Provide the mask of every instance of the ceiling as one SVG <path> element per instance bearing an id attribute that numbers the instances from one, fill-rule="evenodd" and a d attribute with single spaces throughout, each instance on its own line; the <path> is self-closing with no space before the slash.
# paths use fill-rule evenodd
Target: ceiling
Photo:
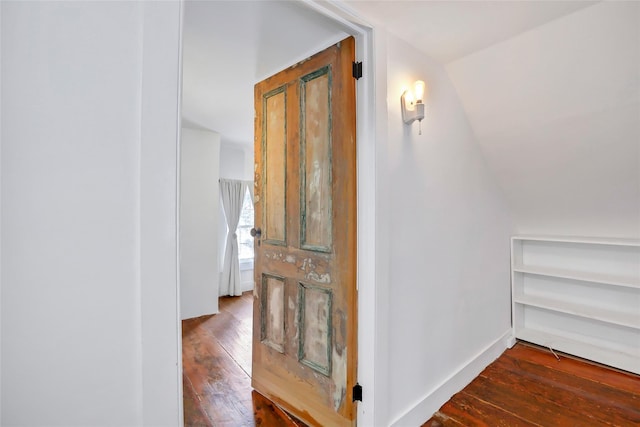
<path id="1" fill-rule="evenodd" d="M 391 33 L 409 43 L 440 63 L 444 64 L 483 49 L 597 2 L 597 1 L 487 1 L 482 0 L 460 1 L 447 0 L 443 1 L 423 0 L 403 1 L 347 0 L 347 6 L 360 14 L 369 18 L 375 24 L 384 26 Z"/>
<path id="2" fill-rule="evenodd" d="M 183 45 L 183 126 L 210 130 L 220 133 L 222 143 L 252 146 L 254 129 L 253 88 L 255 83 L 347 37 L 341 26 L 311 10 L 299 2 L 287 1 L 187 1 L 185 5 Z"/>
<path id="3" fill-rule="evenodd" d="M 340 25 L 311 10 L 300 1 L 191 1 L 185 3 L 183 63 L 183 126 L 219 132 L 223 143 L 251 146 L 253 142 L 253 84 L 346 37 L 347 33 Z M 384 26 L 394 35 L 412 44 L 426 54 L 442 63 L 446 63 L 490 46 L 594 3 L 578 1 L 347 1 L 341 3 L 376 25 Z"/>

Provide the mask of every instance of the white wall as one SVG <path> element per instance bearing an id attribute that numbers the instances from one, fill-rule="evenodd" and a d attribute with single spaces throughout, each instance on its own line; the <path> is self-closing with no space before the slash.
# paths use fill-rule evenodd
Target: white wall
<path id="1" fill-rule="evenodd" d="M 2 368 L 2 340 L 1 338 L 2 326 L 2 258 L 1 253 L 2 243 L 2 226 L 1 228 L 2 220 L 1 218 L 2 214 L 1 204 L 2 196 L 1 197 L 2 190 L 2 162 L 1 158 L 2 134 L 2 56 L 2 45 L 3 47 L 2 39 L 2 7 L 0 4 L 0 425 L 2 421 Z"/>
<path id="2" fill-rule="evenodd" d="M 173 426 L 182 424 L 182 379 L 181 326 L 179 321 L 177 216 L 178 210 L 178 140 L 180 131 L 181 43 L 181 4 L 176 1 L 159 2 L 141 2 L 144 9 L 143 36 L 142 112 L 141 116 L 140 193 L 140 314 L 142 326 L 142 340 L 143 421 L 146 426 Z"/>
<path id="3" fill-rule="evenodd" d="M 103 4 L 3 3 L 3 40 L 2 219 L 3 413 L 5 425 L 124 425 L 141 423 L 140 334 L 137 302 L 139 289 L 137 281 L 137 189 L 140 122 L 140 38 L 141 8 L 134 4 Z"/>
<path id="4" fill-rule="evenodd" d="M 176 288 L 176 153 L 179 45 L 179 4 L 172 2 L 151 5 L 138 2 L 1 2 L 2 57 L 1 202 L 2 425 L 94 426 L 171 425 L 179 424 L 179 343 Z"/>
<path id="5" fill-rule="evenodd" d="M 243 147 L 244 155 L 244 172 L 245 180 L 253 181 L 254 177 L 255 166 L 254 157 L 254 149 L 253 145 L 248 147 Z"/>
<path id="6" fill-rule="evenodd" d="M 475 133 L 488 161 L 507 197 L 514 214 L 518 231 L 525 233 L 624 237 L 640 238 L 640 2 L 600 2 L 447 65 L 447 69 L 462 99 Z"/>
<path id="7" fill-rule="evenodd" d="M 245 180 L 252 179 L 252 176 L 248 177 L 246 176 L 245 153 L 245 149 L 242 147 L 223 143 L 220 152 L 220 177 L 226 179 Z"/>
<path id="8" fill-rule="evenodd" d="M 378 152 L 377 181 L 382 183 L 379 189 L 378 219 L 381 238 L 388 232 L 389 248 L 378 247 L 388 258 L 388 289 L 379 291 L 388 294 L 388 422 L 397 425 L 417 425 L 429 418 L 434 411 L 504 349 L 510 328 L 509 237 L 513 228 L 505 200 L 486 165 L 458 97 L 443 67 L 393 36 L 386 38 L 387 75 L 388 138 Z M 402 90 L 419 78 L 427 82 L 426 117 L 422 124 L 422 135 L 418 135 L 418 125 L 405 126 L 401 118 L 399 101 Z"/>
<path id="9" fill-rule="evenodd" d="M 208 131 L 183 128 L 181 145 L 180 246 L 180 268 L 181 314 L 183 319 L 218 313 L 218 289 L 219 285 L 218 262 L 218 222 L 224 219 L 219 217 L 220 209 L 219 185 L 218 185 L 220 161 L 220 134 Z"/>

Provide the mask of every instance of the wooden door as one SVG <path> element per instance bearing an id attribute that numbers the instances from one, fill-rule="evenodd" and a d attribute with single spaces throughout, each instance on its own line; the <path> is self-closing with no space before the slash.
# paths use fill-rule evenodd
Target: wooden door
<path id="1" fill-rule="evenodd" d="M 356 409 L 352 399 L 352 389 L 355 383 L 357 354 L 356 341 L 356 156 L 355 133 L 355 80 L 352 76 L 352 63 L 354 59 L 354 38 L 349 38 L 257 84 L 255 88 L 255 227 L 262 232 L 256 238 L 252 386 L 302 420 L 311 425 L 344 426 L 355 424 Z"/>

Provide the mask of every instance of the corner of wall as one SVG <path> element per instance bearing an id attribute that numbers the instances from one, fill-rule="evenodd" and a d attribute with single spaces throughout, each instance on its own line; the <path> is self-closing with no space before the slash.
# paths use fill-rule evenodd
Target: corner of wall
<path id="1" fill-rule="evenodd" d="M 390 172 L 387 160 L 389 153 L 389 137 L 388 120 L 389 110 L 387 101 L 388 91 L 388 34 L 382 27 L 376 26 L 373 32 L 373 44 L 371 58 L 373 62 L 370 71 L 374 74 L 373 89 L 372 88 L 375 123 L 375 143 L 372 155 L 374 162 L 373 169 L 366 178 L 370 180 L 372 174 L 375 184 L 373 197 L 375 234 L 373 253 L 375 268 L 374 274 L 375 288 L 369 297 L 374 304 L 375 308 L 370 319 L 374 328 L 373 347 L 375 358 L 373 362 L 374 400 L 372 417 L 376 425 L 389 425 L 390 411 L 390 374 L 389 339 L 390 309 L 388 303 L 391 291 L 390 266 L 390 244 L 391 240 L 390 221 L 391 207 L 388 202 L 391 191 L 389 182 Z"/>
<path id="2" fill-rule="evenodd" d="M 433 389 L 425 396 L 402 415 L 391 423 L 391 426 L 396 427 L 411 425 L 420 425 L 430 418 L 453 395 L 461 390 L 467 385 L 485 369 L 490 364 L 498 358 L 510 345 L 513 340 L 512 331 L 510 328 L 500 337 L 459 368 L 450 376 L 444 381 Z"/>
<path id="3" fill-rule="evenodd" d="M 178 155 L 180 127 L 182 16 L 182 2 L 143 2 L 143 37 L 142 54 L 143 66 L 141 103 L 140 214 L 141 341 L 142 349 L 141 373 L 142 385 L 142 425 L 157 426 L 183 425 L 181 338 L 178 257 Z"/>

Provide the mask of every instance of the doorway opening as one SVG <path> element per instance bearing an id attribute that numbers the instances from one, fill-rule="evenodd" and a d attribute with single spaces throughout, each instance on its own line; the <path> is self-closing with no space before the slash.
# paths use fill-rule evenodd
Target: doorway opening
<path id="1" fill-rule="evenodd" d="M 347 36 L 353 31 L 344 24 L 318 12 L 304 2 L 185 2 L 184 18 L 183 125 L 201 132 L 217 132 L 220 152 L 226 147 L 246 144 L 246 138 L 232 131 L 227 132 L 225 127 L 234 123 L 246 131 L 247 123 L 226 114 L 232 110 L 231 104 L 224 101 L 233 97 L 252 95 L 253 84 L 273 72 L 282 69 Z M 298 38 L 290 38 L 291 29 L 284 30 L 285 34 L 279 34 L 268 18 L 273 12 L 280 17 L 273 22 L 282 22 L 282 13 L 289 13 L 291 25 L 305 29 Z M 195 52 L 213 52 L 215 73 L 208 73 L 199 69 L 197 65 L 190 64 L 190 48 Z M 204 79 L 211 79 L 212 74 L 226 86 L 213 96 L 215 107 L 207 109 L 209 86 L 199 84 Z M 253 76 L 249 81 L 250 91 L 243 89 L 234 90 L 230 82 L 233 75 L 240 73 L 241 69 L 250 70 Z M 249 20 L 258 32 L 252 35 L 238 34 L 236 28 L 246 28 Z M 233 48 L 233 44 L 246 37 L 250 38 L 252 45 L 246 48 Z M 183 305 L 185 282 L 182 273 L 184 262 L 182 258 L 181 263 L 181 297 Z M 218 304 L 216 317 L 221 318 L 227 305 L 226 302 Z M 195 61 L 201 65 L 210 61 L 207 55 L 199 55 Z M 368 202 L 359 205 L 364 206 L 373 204 L 372 193 L 362 196 Z M 318 28 L 315 41 L 304 38 L 313 33 L 312 28 Z M 204 111 L 213 111 L 212 117 L 201 114 L 198 109 L 204 106 Z M 223 218 L 218 211 L 218 234 L 223 234 L 220 229 Z M 222 35 L 210 37 L 207 32 L 213 28 Z M 365 167 L 359 174 L 359 178 L 373 172 Z M 232 335 L 239 331 L 224 327 L 224 333 Z M 362 150 L 373 160 L 372 147 Z M 228 62 L 223 59 L 224 52 L 230 52 L 231 58 Z M 249 128 L 253 134 L 253 110 Z M 243 372 L 250 371 L 250 365 L 244 364 Z M 359 125 L 359 135 L 371 135 L 371 131 L 360 132 Z M 295 46 L 286 46 L 285 40 L 294 42 Z M 255 9 L 255 14 L 247 12 L 248 7 Z M 229 320 L 229 324 L 243 323 L 236 318 L 238 322 Z M 248 104 L 252 110 L 253 104 L 251 97 Z M 189 369 L 185 365 L 184 374 L 188 374 Z M 364 32 L 356 34 L 361 40 Z M 193 104 L 187 99 L 193 95 Z M 219 174 L 224 165 L 219 164 Z M 194 325 L 187 325 L 184 332 Z M 288 8 L 285 12 L 276 8 Z M 252 63 L 247 68 L 246 60 Z M 218 254 L 223 253 L 218 245 Z M 185 400 L 185 414 L 188 408 Z M 202 401 L 202 393 L 197 398 Z"/>

